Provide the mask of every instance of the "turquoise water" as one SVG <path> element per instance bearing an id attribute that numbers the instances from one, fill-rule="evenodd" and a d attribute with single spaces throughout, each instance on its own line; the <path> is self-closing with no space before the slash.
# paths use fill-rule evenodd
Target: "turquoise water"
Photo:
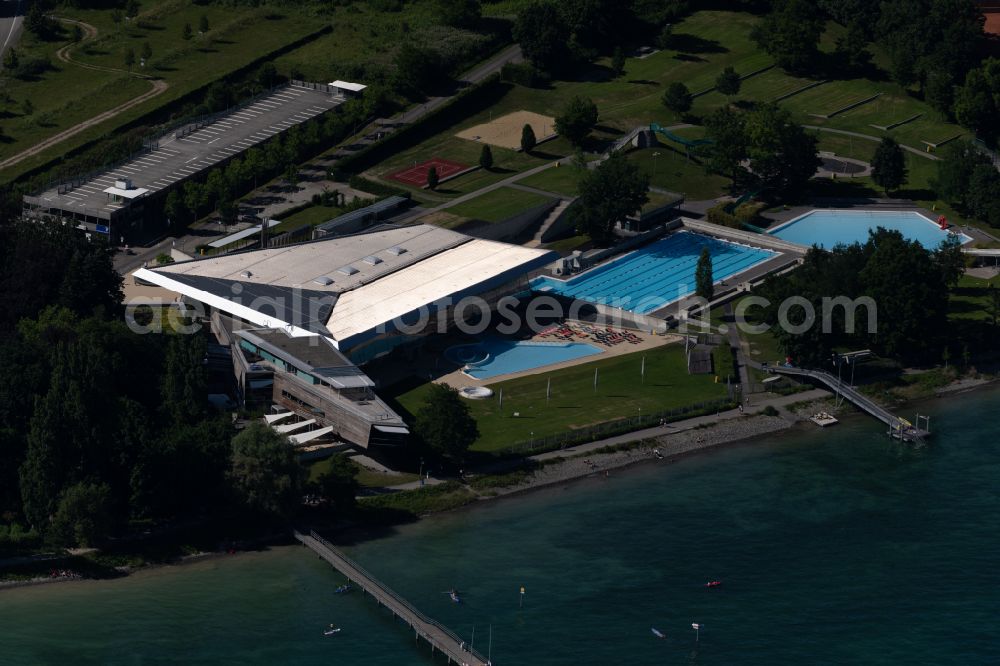
<path id="1" fill-rule="evenodd" d="M 531 285 L 536 292 L 551 292 L 589 302 L 610 304 L 632 312 L 643 314 L 657 310 L 667 304 L 693 293 L 695 289 L 695 270 L 702 247 L 708 247 L 712 257 L 714 280 L 720 281 L 735 275 L 773 256 L 772 252 L 728 242 L 688 231 L 679 231 L 634 251 L 616 260 L 597 267 L 567 281 L 544 277 L 533 279 Z"/>
<path id="2" fill-rule="evenodd" d="M 937 433 L 928 449 L 916 449 L 889 441 L 869 419 L 850 419 L 828 430 L 810 429 L 690 457 L 671 464 L 657 463 L 433 518 L 348 548 L 351 555 L 429 614 L 470 639 L 475 625 L 476 647 L 485 649 L 489 625 L 493 624 L 493 661 L 500 666 L 528 665 L 699 664 L 705 665 L 848 664 L 966 665 L 1000 663 L 1000 573 L 996 567 L 1000 548 L 1000 451 L 994 415 L 1000 411 L 1000 393 L 964 395 L 925 408 Z M 142 573 L 117 581 L 56 585 L 0 592 L 0 630 L 3 664 L 254 664 L 415 665 L 436 663 L 406 628 L 361 594 L 333 595 L 342 577 L 301 547 L 287 548 Z M 324 638 L 320 630 L 332 621 L 345 629 L 338 637 Z M 460 588 L 465 603 L 455 606 L 442 591 Z M 663 642 L 650 635 L 651 625 L 668 633 Z M 705 625 L 696 646 L 691 622 Z M 527 588 L 523 608 L 518 609 L 518 586 Z M 707 590 L 703 583 L 720 578 L 722 587 Z"/>
<path id="3" fill-rule="evenodd" d="M 601 349 L 593 345 L 575 342 L 516 341 L 499 338 L 485 338 L 481 342 L 453 347 L 445 351 L 447 358 L 455 362 L 472 365 L 463 372 L 477 379 L 487 379 L 501 375 L 533 369 L 601 353 Z"/>
<path id="4" fill-rule="evenodd" d="M 898 231 L 907 239 L 916 241 L 928 249 L 934 249 L 949 236 L 949 232 L 941 230 L 939 225 L 918 213 L 910 211 L 866 211 L 825 210 L 808 213 L 774 229 L 771 233 L 780 239 L 807 246 L 817 245 L 828 250 L 839 244 L 866 243 L 870 232 L 878 227 Z M 958 234 L 963 243 L 972 240 L 963 234 Z"/>

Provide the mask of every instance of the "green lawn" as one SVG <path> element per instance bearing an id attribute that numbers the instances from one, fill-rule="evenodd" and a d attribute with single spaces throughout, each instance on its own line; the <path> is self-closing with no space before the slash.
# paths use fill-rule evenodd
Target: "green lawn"
<path id="1" fill-rule="evenodd" d="M 90 140 L 106 134 L 195 89 L 228 74 L 268 52 L 298 39 L 322 26 L 315 19 L 295 10 L 280 13 L 264 7 L 235 11 L 231 8 L 192 5 L 174 0 L 146 4 L 133 26 L 117 28 L 110 21 L 111 10 L 60 9 L 57 15 L 90 23 L 99 29 L 98 39 L 74 50 L 73 59 L 100 66 L 124 68 L 124 51 L 132 47 L 138 59 L 142 44 L 149 41 L 154 53 L 143 71 L 167 82 L 170 87 L 164 92 L 110 119 L 74 136 L 4 171 L 4 179 L 13 179 L 25 171 Z M 36 109 L 32 116 L 4 126 L 7 142 L 0 144 L 0 158 L 11 156 L 45 138 L 118 105 L 150 89 L 150 82 L 122 73 L 90 70 L 56 59 L 55 52 L 70 41 L 68 28 L 62 41 L 38 42 L 26 32 L 17 52 L 23 56 L 30 54 L 50 59 L 52 68 L 30 82 L 6 77 L 5 89 L 13 101 L 6 106 L 16 113 L 25 99 L 31 99 Z M 196 32 L 200 14 L 210 15 L 210 29 L 206 36 L 185 42 L 180 33 L 184 21 L 190 22 Z"/>
<path id="2" fill-rule="evenodd" d="M 50 68 L 33 80 L 22 80 L 4 75 L 3 89 L 10 99 L 3 105 L 7 116 L 3 124 L 4 141 L 0 145 L 0 160 L 9 157 L 49 136 L 128 100 L 150 89 L 150 83 L 130 77 L 123 73 L 88 71 L 60 61 L 53 55 L 66 41 L 43 42 L 26 30 L 16 48 L 19 59 L 42 58 L 50 61 Z M 25 114 L 23 106 L 29 99 L 33 109 L 31 114 Z"/>
<path id="3" fill-rule="evenodd" d="M 648 199 L 641 209 L 643 214 L 661 207 L 669 203 L 676 201 L 676 197 L 658 191 L 650 190 L 647 193 Z"/>
<path id="4" fill-rule="evenodd" d="M 569 254 L 574 251 L 588 249 L 592 244 L 591 238 L 585 235 L 575 235 L 570 237 L 558 240 L 545 244 L 545 249 L 553 250 L 565 254 Z"/>
<path id="5" fill-rule="evenodd" d="M 469 401 L 468 405 L 477 421 L 481 434 L 473 448 L 479 451 L 497 451 L 518 442 L 551 435 L 616 419 L 653 413 L 725 397 L 724 385 L 715 383 L 712 375 L 688 375 L 683 347 L 675 344 L 550 372 L 491 384 L 496 396 L 490 399 Z M 399 405 L 411 414 L 418 412 L 427 389 L 427 384 L 395 397 Z M 643 355 L 646 359 L 645 383 L 639 382 Z M 550 401 L 546 405 L 545 393 L 549 378 L 552 388 Z M 501 414 L 496 393 L 503 388 L 503 410 Z M 598 370 L 598 390 L 593 387 L 595 369 Z"/>
<path id="6" fill-rule="evenodd" d="M 415 481 L 419 479 L 418 475 L 406 473 L 390 474 L 374 471 L 358 465 L 358 471 L 355 478 L 361 487 L 387 487 L 396 486 Z M 331 458 L 326 458 L 308 465 L 308 481 L 315 482 L 321 476 L 329 471 Z"/>
<path id="7" fill-rule="evenodd" d="M 581 168 L 570 165 L 560 165 L 527 177 L 518 181 L 517 183 L 568 197 L 575 197 L 578 193 L 578 183 L 584 172 Z"/>
<path id="8" fill-rule="evenodd" d="M 949 318 L 953 320 L 968 320 L 984 322 L 992 322 L 993 313 L 992 306 L 991 289 L 1000 289 L 1000 277 L 996 277 L 990 280 L 975 278 L 967 275 L 962 277 L 959 283 L 950 293 L 949 306 Z"/>
<path id="9" fill-rule="evenodd" d="M 394 168 L 440 153 L 472 164 L 478 158 L 477 146 L 459 147 L 451 134 L 466 126 L 522 108 L 555 117 L 571 97 L 581 95 L 595 100 L 601 118 L 595 136 L 605 140 L 653 121 L 669 125 L 681 120 L 664 110 L 660 99 L 667 84 L 681 80 L 693 93 L 710 88 L 724 67 L 731 65 L 745 75 L 773 63 L 750 39 L 750 33 L 758 18 L 752 14 L 721 11 L 699 11 L 674 26 L 674 47 L 643 59 L 628 59 L 624 75 L 615 79 L 602 59 L 567 80 L 553 82 L 550 88 L 542 90 L 515 87 L 489 109 L 385 164 Z M 922 118 L 887 132 L 903 143 L 922 149 L 921 139 L 940 140 L 959 131 L 907 90 L 886 81 L 853 80 L 831 81 L 789 97 L 781 103 L 799 122 L 881 136 L 870 124 L 885 124 L 922 112 Z M 725 192 L 727 180 L 707 175 L 701 166 L 684 161 L 672 145 L 660 148 L 662 164 L 653 169 L 652 159 L 641 152 L 635 158 L 649 168 L 655 185 L 684 194 L 689 199 L 713 198 Z M 746 79 L 737 99 L 767 101 L 810 85 L 811 79 L 792 76 L 774 68 Z M 524 183 L 564 194 L 573 193 L 571 176 L 546 172 L 526 179 Z M 696 99 L 691 116 L 697 119 L 730 101 L 713 91 Z M 884 93 L 877 100 L 826 120 L 810 117 L 812 113 L 827 114 L 878 92 Z M 466 192 L 489 181 L 477 181 L 470 175 L 456 181 L 447 194 Z M 830 23 L 822 48 L 831 49 L 840 28 Z M 528 167 L 514 158 L 504 156 L 512 170 Z M 492 8 L 501 15 L 514 10 L 518 3 L 503 3 L 506 8 Z M 587 150 L 601 149 L 596 137 Z M 694 135 L 704 130 L 681 130 Z M 380 164 L 375 174 L 388 171 Z M 539 148 L 549 150 L 550 143 Z"/>
<path id="10" fill-rule="evenodd" d="M 500 222 L 508 219 L 520 213 L 545 203 L 551 199 L 539 194 L 509 187 L 502 187 L 447 209 L 449 213 L 467 218 L 481 220 L 489 222 Z"/>
<path id="11" fill-rule="evenodd" d="M 652 185 L 684 195 L 687 200 L 698 200 L 715 198 L 725 194 L 730 183 L 729 179 L 708 172 L 697 157 L 693 157 L 689 160 L 685 155 L 668 146 L 636 150 L 628 153 L 627 158 L 636 164 L 646 173 L 650 175 Z"/>
<path id="12" fill-rule="evenodd" d="M 339 216 L 344 213 L 344 209 L 339 207 L 318 205 L 320 206 L 311 206 L 286 217 L 282 217 L 282 222 L 273 228 L 279 232 L 286 231 L 297 228 L 305 224 L 316 226 Z"/>

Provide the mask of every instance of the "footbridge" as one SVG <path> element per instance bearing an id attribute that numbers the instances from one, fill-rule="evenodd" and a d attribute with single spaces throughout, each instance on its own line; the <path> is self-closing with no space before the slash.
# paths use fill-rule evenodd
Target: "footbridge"
<path id="1" fill-rule="evenodd" d="M 490 666 L 488 660 L 471 648 L 451 630 L 420 612 L 407 601 L 375 578 L 320 535 L 313 531 L 306 534 L 296 530 L 293 537 L 315 552 L 340 572 L 354 585 L 373 597 L 379 605 L 384 606 L 414 630 L 416 639 L 423 639 L 430 644 L 432 651 L 439 651 L 447 657 L 449 664 L 453 663 L 465 666 Z"/>
<path id="2" fill-rule="evenodd" d="M 861 410 L 887 425 L 890 436 L 906 441 L 918 441 L 930 435 L 929 431 L 920 429 L 908 421 L 893 414 L 838 378 L 828 373 L 822 371 L 778 365 L 765 367 L 768 372 L 785 375 L 807 378 L 824 385 L 836 394 L 842 396 Z"/>

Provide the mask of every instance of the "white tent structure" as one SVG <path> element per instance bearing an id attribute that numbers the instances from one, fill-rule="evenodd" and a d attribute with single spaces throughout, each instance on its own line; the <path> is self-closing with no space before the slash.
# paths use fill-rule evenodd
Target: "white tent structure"
<path id="1" fill-rule="evenodd" d="M 293 445 L 300 445 L 314 440 L 329 434 L 333 432 L 334 428 L 330 426 L 325 427 L 310 431 L 305 433 L 289 436 L 289 439 Z"/>
<path id="2" fill-rule="evenodd" d="M 308 419 L 306 420 L 286 425 L 274 426 L 275 431 L 282 434 L 288 434 L 307 427 L 316 423 L 316 419 Z"/>

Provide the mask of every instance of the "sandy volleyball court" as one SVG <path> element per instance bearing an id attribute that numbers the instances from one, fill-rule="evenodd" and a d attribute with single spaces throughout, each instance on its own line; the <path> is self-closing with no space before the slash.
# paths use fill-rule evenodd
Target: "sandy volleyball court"
<path id="1" fill-rule="evenodd" d="M 994 11 L 985 13 L 986 22 L 984 27 L 984 31 L 989 34 L 1000 35 L 1000 11 Z"/>
<path id="2" fill-rule="evenodd" d="M 487 143 L 495 146 L 512 149 L 519 149 L 522 129 L 525 124 L 531 125 L 537 141 L 541 141 L 551 135 L 555 134 L 554 118 L 527 111 L 516 111 L 488 122 L 471 127 L 454 135 L 460 138 Z"/>

